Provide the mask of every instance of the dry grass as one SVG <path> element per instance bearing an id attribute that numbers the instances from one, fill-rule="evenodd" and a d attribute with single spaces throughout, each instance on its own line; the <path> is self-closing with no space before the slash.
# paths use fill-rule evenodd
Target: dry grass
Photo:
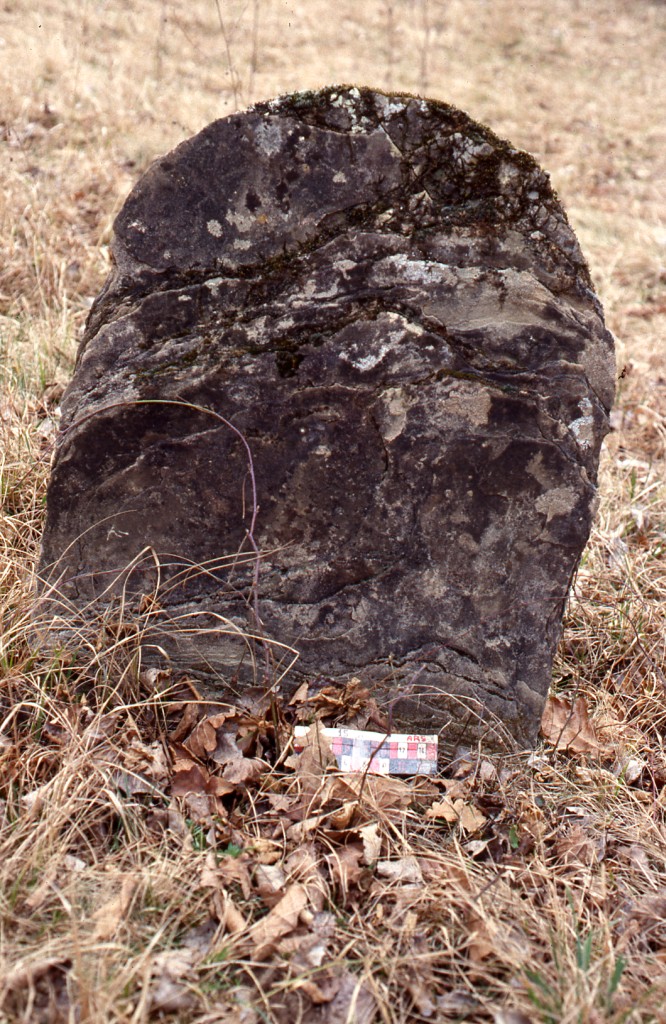
<path id="1" fill-rule="evenodd" d="M 169 1013 L 182 1022 L 318 1021 L 327 1024 L 463 1019 L 497 1024 L 666 1021 L 666 657 L 666 381 L 664 52 L 666 8 L 659 0 L 372 0 L 325 5 L 322 0 L 122 0 L 112 3 L 6 0 L 0 6 L 0 432 L 0 617 L 0 1020 L 140 1023 Z M 275 709 L 264 719 L 222 709 L 207 727 L 191 690 L 139 667 L 129 635 L 106 624 L 53 659 L 29 649 L 27 623 L 57 406 L 88 306 L 106 274 L 111 223 L 128 189 L 150 160 L 212 120 L 257 97 L 344 80 L 426 93 L 455 103 L 535 154 L 550 171 L 590 261 L 624 371 L 601 474 L 601 510 L 570 604 L 554 682 L 558 697 L 582 697 L 592 722 L 587 753 L 555 751 L 546 741 L 533 758 L 469 758 L 452 778 L 414 787 L 368 780 L 362 792 L 307 757 L 285 762 L 289 719 L 312 708 Z"/>

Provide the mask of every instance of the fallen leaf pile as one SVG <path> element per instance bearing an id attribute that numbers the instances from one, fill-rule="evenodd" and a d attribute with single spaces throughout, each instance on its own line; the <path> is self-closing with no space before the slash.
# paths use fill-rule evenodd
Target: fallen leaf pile
<path id="1" fill-rule="evenodd" d="M 602 901 L 598 868 L 613 856 L 639 870 L 655 885 L 654 866 L 639 843 L 618 842 L 600 831 L 598 817 L 582 803 L 546 806 L 535 798 L 529 778 L 557 786 L 557 771 L 547 750 L 519 763 L 471 754 L 461 756 L 444 776 L 410 779 L 339 772 L 322 728 L 344 714 L 345 699 L 356 722 L 367 725 L 366 693 L 356 679 L 336 695 L 332 687 L 300 688 L 289 706 L 251 710 L 213 705 L 188 689 L 156 715 L 149 704 L 94 714 L 85 702 L 65 705 L 43 723 L 34 788 L 22 796 L 18 812 L 37 825 L 55 798 L 62 798 L 73 780 L 55 769 L 77 755 L 86 766 L 86 785 L 105 793 L 112 813 L 90 825 L 83 854 L 64 850 L 26 898 L 22 909 L 29 914 L 71 904 L 83 887 L 90 906 L 88 941 L 101 947 L 123 942 L 155 885 L 151 870 L 125 866 L 94 882 L 89 850 L 106 848 L 119 824 L 133 820 L 170 861 L 184 865 L 188 899 L 195 898 L 198 911 L 177 934 L 148 941 L 132 1012 L 138 1018 L 191 1014 L 200 1009 L 204 990 L 212 1020 L 260 1022 L 259 1004 L 274 1023 L 375 1021 L 384 985 L 399 986 L 406 1012 L 433 1019 L 478 1013 L 478 1001 L 458 986 L 461 976 L 481 983 L 530 961 L 529 936 L 500 910 L 515 889 L 529 893 L 530 912 L 547 898 L 552 879 Z M 578 777 L 634 785 L 637 800 L 658 769 L 634 756 L 604 767 L 598 761 L 603 751 L 582 702 L 551 697 L 543 731 L 553 746 L 576 749 L 593 759 L 577 763 Z M 76 993 L 70 956 L 41 956 L 11 969 L 0 992 L 5 1007 L 30 1007 L 35 1020 L 49 1019 L 44 1006 L 65 1005 Z M 627 901 L 616 936 L 623 949 L 664 938 L 657 921 L 662 903 L 657 898 Z M 433 969 L 433 949 L 446 935 L 456 972 L 448 979 Z M 311 721 L 300 753 L 291 744 L 293 723 Z M 358 970 L 369 948 L 366 935 L 385 972 Z M 549 877 L 531 863 L 539 849 L 549 857 Z M 13 747 L 10 735 L 2 750 L 9 765 Z"/>

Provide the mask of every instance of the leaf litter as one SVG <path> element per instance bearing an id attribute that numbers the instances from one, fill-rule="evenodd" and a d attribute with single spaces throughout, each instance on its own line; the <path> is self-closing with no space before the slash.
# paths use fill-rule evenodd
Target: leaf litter
<path id="1" fill-rule="evenodd" d="M 598 822 L 602 810 L 584 802 L 565 804 L 570 824 L 556 827 L 553 808 L 534 798 L 532 786 L 561 787 L 558 749 L 582 742 L 584 756 L 604 756 L 580 704 L 559 701 L 543 732 L 556 749 L 527 761 L 466 754 L 444 776 L 407 779 L 338 771 L 319 718 L 313 722 L 300 753 L 289 753 L 289 709 L 260 711 L 226 708 L 222 712 L 200 700 L 167 702 L 161 715 L 119 712 L 93 723 L 84 717 L 72 727 L 71 742 L 57 729 L 46 730 L 46 744 L 63 756 L 77 738 L 96 737 L 91 751 L 84 741 L 87 762 L 103 777 L 115 809 L 133 817 L 135 829 L 166 845 L 170 858 L 182 858 L 182 882 L 195 897 L 190 925 L 167 941 L 168 928 L 147 955 L 127 1007 L 148 1017 L 223 1012 L 231 1019 L 256 1019 L 255 1006 L 274 1022 L 376 1020 L 387 989 L 399 984 L 403 1017 L 484 1019 L 483 1005 L 460 984 L 501 988 L 505 973 L 529 970 L 534 941 L 543 941 L 537 908 L 556 878 L 580 900 L 599 889 L 595 873 L 613 851 L 618 863 L 637 865 L 651 888 L 659 884 L 659 869 L 631 830 L 615 841 L 601 840 Z M 86 941 L 97 946 L 122 942 L 145 907 L 150 884 L 144 868 L 128 865 L 95 891 Z M 86 861 L 69 850 L 23 901 L 26 913 L 44 909 L 55 901 L 72 908 L 79 878 L 85 878 L 91 851 L 104 848 L 104 837 L 90 828 Z M 37 979 L 64 1001 L 73 961 L 56 955 L 10 974 L 2 991 L 6 1006 L 23 1006 Z M 660 896 L 645 895 L 627 901 L 616 935 L 617 949 L 645 948 L 645 934 L 659 936 Z M 54 780 L 41 781 L 21 802 L 26 818 L 43 816 Z M 502 913 L 518 888 L 532 904 L 526 925 L 519 927 Z M 617 787 L 619 776 L 591 762 L 577 772 L 605 772 Z M 643 772 L 625 770 L 622 785 L 638 782 Z M 239 997 L 219 992 L 217 980 L 224 977 Z M 353 686 L 354 712 L 359 716 L 358 687 Z M 540 843 L 547 859 L 533 858 Z"/>

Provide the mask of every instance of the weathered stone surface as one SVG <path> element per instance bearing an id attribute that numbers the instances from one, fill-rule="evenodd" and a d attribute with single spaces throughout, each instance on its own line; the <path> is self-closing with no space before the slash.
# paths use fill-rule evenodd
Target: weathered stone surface
<path id="1" fill-rule="evenodd" d="M 73 380 L 63 402 L 63 420 L 49 493 L 41 573 L 73 608 L 106 602 L 123 587 L 129 604 L 159 587 L 160 608 L 149 615 L 147 637 L 223 696 L 263 683 L 265 660 L 258 634 L 269 638 L 271 681 L 279 679 L 297 649 L 300 659 L 280 685 L 360 676 L 403 726 L 440 731 L 451 746 L 483 735 L 496 746 L 504 735 L 529 744 L 536 737 L 568 587 L 591 526 L 598 458 L 614 388 L 612 345 L 578 245 L 546 176 L 531 159 L 448 105 L 354 89 L 329 89 L 284 97 L 214 123 L 149 168 L 115 221 L 114 268 L 90 315 Z M 258 589 L 253 544 L 262 550 Z"/>

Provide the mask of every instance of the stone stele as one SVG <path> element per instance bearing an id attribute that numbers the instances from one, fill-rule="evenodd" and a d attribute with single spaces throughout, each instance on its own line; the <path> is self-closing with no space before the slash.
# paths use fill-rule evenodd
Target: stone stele
<path id="1" fill-rule="evenodd" d="M 92 309 L 66 396 L 48 498 L 40 571 L 41 609 L 64 625 L 116 607 L 140 617 L 144 653 L 198 678 L 204 694 L 238 701 L 268 686 L 287 694 L 305 680 L 314 688 L 360 678 L 397 728 L 439 733 L 448 748 L 482 739 L 490 748 L 534 743 L 545 701 L 567 592 L 590 530 L 600 449 L 614 392 L 613 348 L 584 258 L 546 175 L 533 160 L 451 105 L 342 86 L 288 95 L 215 122 L 148 168 L 116 218 L 112 271 Z"/>

